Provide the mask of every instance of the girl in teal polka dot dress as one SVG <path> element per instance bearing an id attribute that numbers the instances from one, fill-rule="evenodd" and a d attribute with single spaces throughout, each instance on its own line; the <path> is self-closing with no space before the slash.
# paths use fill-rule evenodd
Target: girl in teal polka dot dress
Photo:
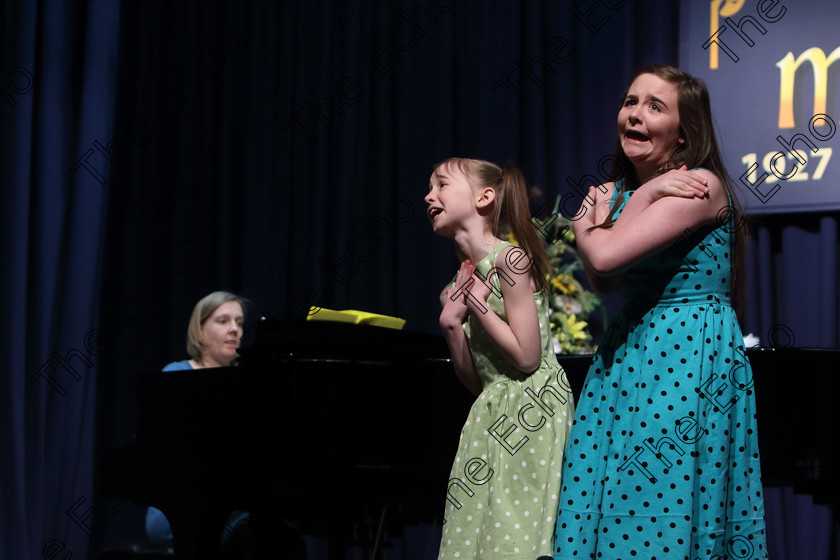
<path id="1" fill-rule="evenodd" d="M 461 264 L 455 279 L 441 294 L 442 310 L 439 321 L 452 356 L 457 376 L 477 397 L 464 426 L 448 484 L 446 508 L 439 558 L 530 559 L 552 555 L 555 517 L 557 511 L 563 453 L 573 414 L 573 398 L 565 374 L 555 358 L 549 325 L 546 277 L 550 266 L 537 231 L 530 222 L 525 179 L 512 165 L 502 169 L 487 161 L 452 158 L 438 165 L 432 173 L 427 197 L 428 215 L 435 233 L 453 239 Z M 509 230 L 520 246 L 500 240 Z"/>
<path id="2" fill-rule="evenodd" d="M 736 201 L 715 138 L 708 91 L 700 81 L 674 67 L 657 65 L 642 69 L 631 81 L 618 114 L 619 145 L 612 182 L 589 190 L 593 205 L 584 204 L 574 222 L 577 245 L 593 288 L 604 293 L 620 288 L 626 304 L 604 333 L 584 383 L 563 464 L 561 497 L 557 519 L 555 560 L 639 559 L 664 560 L 767 559 L 767 551 L 752 375 L 735 311 L 740 280 L 736 256 L 744 245 Z"/>

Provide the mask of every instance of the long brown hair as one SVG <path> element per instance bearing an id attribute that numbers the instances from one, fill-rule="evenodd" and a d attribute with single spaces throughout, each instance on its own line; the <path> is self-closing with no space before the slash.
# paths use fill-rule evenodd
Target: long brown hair
<path id="1" fill-rule="evenodd" d="M 509 231 L 520 246 L 533 261 L 530 273 L 538 290 L 548 290 L 547 276 L 550 271 L 550 263 L 541 240 L 530 220 L 531 216 L 528 201 L 527 185 L 524 176 L 513 164 L 507 164 L 504 169 L 491 162 L 483 160 L 464 158 L 450 158 L 434 166 L 434 170 L 444 167 L 455 166 L 461 171 L 473 187 L 492 188 L 495 192 L 495 200 L 492 208 L 493 234 L 502 239 Z"/>
<path id="2" fill-rule="evenodd" d="M 654 176 L 685 165 L 689 169 L 704 168 L 712 172 L 721 180 L 733 210 L 723 209 L 718 214 L 719 218 L 726 218 L 728 224 L 721 224 L 729 231 L 735 228 L 735 244 L 731 262 L 732 301 L 739 318 L 743 313 L 744 289 L 744 250 L 746 222 L 742 219 L 744 215 L 733 186 L 731 178 L 726 170 L 716 137 L 711 111 L 708 89 L 702 81 L 673 66 L 661 64 L 653 64 L 640 69 L 632 78 L 621 99 L 623 104 L 631 85 L 640 75 L 651 74 L 676 85 L 678 93 L 679 136 L 686 141 L 675 146 L 666 165 L 655 172 Z M 619 206 L 626 191 L 640 187 L 639 178 L 632 163 L 623 151 L 619 138 L 609 179 L 617 182 L 622 180 L 615 209 Z M 615 220 L 612 213 L 600 227 L 610 227 Z"/>

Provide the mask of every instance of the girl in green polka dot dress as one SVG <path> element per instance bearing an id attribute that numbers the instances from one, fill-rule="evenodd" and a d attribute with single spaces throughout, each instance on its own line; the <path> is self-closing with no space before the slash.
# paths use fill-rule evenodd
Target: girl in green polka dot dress
<path id="1" fill-rule="evenodd" d="M 446 511 L 439 558 L 534 559 L 552 554 L 554 525 L 558 502 L 563 451 L 574 412 L 571 390 L 554 354 L 549 327 L 546 276 L 550 266 L 541 241 L 529 220 L 526 185 L 522 174 L 511 165 L 503 169 L 486 161 L 454 158 L 437 165 L 432 175 L 426 200 L 434 232 L 453 239 L 461 265 L 454 282 L 441 293 L 442 312 L 439 319 L 459 378 L 477 397 L 463 428 L 447 489 Z M 508 228 L 521 247 L 500 240 Z"/>

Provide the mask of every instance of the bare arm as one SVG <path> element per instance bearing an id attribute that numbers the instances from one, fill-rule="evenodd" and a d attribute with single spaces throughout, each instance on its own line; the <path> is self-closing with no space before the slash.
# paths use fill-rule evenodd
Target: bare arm
<path id="1" fill-rule="evenodd" d="M 620 215 L 611 228 L 588 229 L 594 224 L 585 214 L 575 228 L 579 251 L 587 267 L 595 274 L 602 276 L 613 276 L 621 274 L 634 265 L 648 257 L 664 249 L 684 235 L 685 230 L 695 231 L 704 226 L 715 222 L 719 210 L 728 204 L 726 193 L 720 180 L 710 172 L 703 170 L 684 171 L 675 170 L 654 179 L 641 187 L 630 197 Z M 705 182 L 702 187 L 709 192 L 702 197 L 656 196 L 665 181 L 694 181 L 698 178 Z M 680 174 L 691 174 L 687 178 Z"/>
<path id="2" fill-rule="evenodd" d="M 627 204 L 622 211 L 621 215 L 627 219 L 636 215 L 658 200 L 666 197 L 695 198 L 704 198 L 709 191 L 709 178 L 714 177 L 709 171 L 697 169 L 689 171 L 685 165 L 658 176 L 642 185 L 635 192 L 632 197 L 642 197 L 635 201 L 633 205 Z M 603 214 L 605 220 L 607 214 Z"/>
<path id="3" fill-rule="evenodd" d="M 510 251 L 523 251 L 515 247 L 509 247 L 500 253 L 497 258 L 496 267 L 499 278 L 508 323 L 486 306 L 482 309 L 478 306 L 485 301 L 491 289 L 479 279 L 470 290 L 477 300 L 468 297 L 467 304 L 471 313 L 480 323 L 492 339 L 501 353 L 514 367 L 526 373 L 531 373 L 539 366 L 542 350 L 538 316 L 529 272 L 523 272 L 523 267 L 513 268 L 509 265 L 507 256 Z"/>
<path id="4" fill-rule="evenodd" d="M 585 214 L 577 213 L 582 217 L 572 222 L 576 239 L 585 234 L 586 230 L 594 225 L 603 223 L 607 219 L 610 209 L 610 201 L 615 188 L 615 182 L 609 182 L 599 187 L 591 186 L 589 192 L 580 206 L 589 205 L 587 200 L 591 198 L 594 202 L 589 209 L 583 209 Z M 597 274 L 588 263 L 587 255 L 583 251 L 578 242 L 578 249 L 584 264 L 584 271 L 593 290 L 600 294 L 608 294 L 617 290 L 620 286 L 623 275 L 606 276 Z"/>

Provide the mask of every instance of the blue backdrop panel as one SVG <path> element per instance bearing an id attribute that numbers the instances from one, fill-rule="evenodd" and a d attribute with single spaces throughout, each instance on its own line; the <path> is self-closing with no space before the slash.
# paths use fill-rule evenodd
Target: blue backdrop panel
<path id="1" fill-rule="evenodd" d="M 840 157 L 837 130 L 840 108 L 838 101 L 838 65 L 833 64 L 840 58 L 840 35 L 837 31 L 840 4 L 834 0 L 813 0 L 806 3 L 782 2 L 778 0 L 714 0 L 698 2 L 684 0 L 681 5 L 680 24 L 680 64 L 685 70 L 705 80 L 711 92 L 713 109 L 720 132 L 727 166 L 733 179 L 742 189 L 742 200 L 750 213 L 768 213 L 802 211 L 821 211 L 840 208 Z"/>

